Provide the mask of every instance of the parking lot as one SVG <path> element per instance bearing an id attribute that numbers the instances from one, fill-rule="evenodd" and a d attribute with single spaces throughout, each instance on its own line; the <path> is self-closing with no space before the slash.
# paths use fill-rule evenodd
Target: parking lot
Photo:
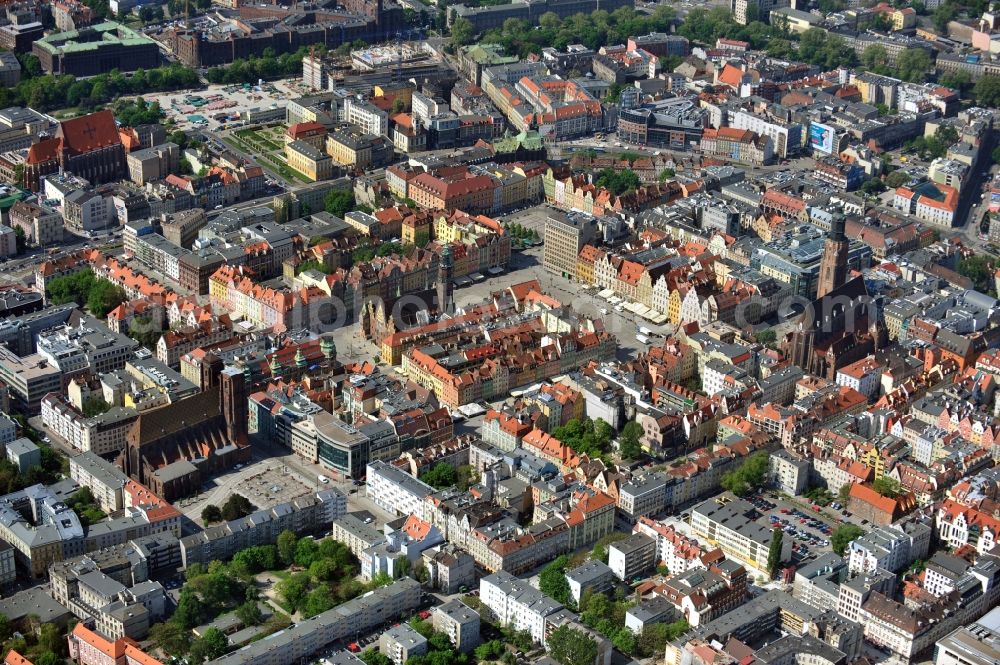
<path id="1" fill-rule="evenodd" d="M 804 499 L 802 505 L 786 500 L 773 493 L 760 493 L 746 498 L 761 514 L 756 521 L 763 526 L 772 528 L 777 527 L 782 529 L 785 537 L 793 540 L 793 563 L 799 564 L 803 561 L 830 550 L 829 538 L 837 524 L 821 511 L 807 508 L 808 501 Z"/>

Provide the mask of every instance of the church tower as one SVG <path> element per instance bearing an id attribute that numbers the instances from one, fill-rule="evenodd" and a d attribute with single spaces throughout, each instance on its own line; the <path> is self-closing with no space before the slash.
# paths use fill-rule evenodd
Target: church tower
<path id="1" fill-rule="evenodd" d="M 248 444 L 248 406 L 247 401 L 248 395 L 246 378 L 243 372 L 235 367 L 228 367 L 220 373 L 221 382 L 220 389 L 220 410 L 225 420 L 228 438 L 230 443 L 242 446 Z"/>
<path id="2" fill-rule="evenodd" d="M 835 214 L 831 224 L 831 229 L 824 243 L 824 247 L 820 265 L 817 289 L 817 298 L 821 298 L 846 282 L 849 242 L 845 235 L 845 217 L 841 214 Z"/>
<path id="3" fill-rule="evenodd" d="M 453 262 L 451 254 L 451 249 L 449 244 L 444 244 L 441 255 L 438 270 L 437 296 L 438 314 L 452 314 L 454 311 L 453 292 Z"/>

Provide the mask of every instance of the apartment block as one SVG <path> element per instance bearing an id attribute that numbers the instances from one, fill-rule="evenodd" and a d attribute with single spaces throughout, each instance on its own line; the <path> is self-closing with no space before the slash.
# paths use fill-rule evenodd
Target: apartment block
<path id="1" fill-rule="evenodd" d="M 648 536 L 641 533 L 634 533 L 623 540 L 614 543 L 608 547 L 608 566 L 618 579 L 626 582 L 643 576 L 653 569 L 655 563 L 656 541 Z"/>
<path id="2" fill-rule="evenodd" d="M 930 545 L 932 529 L 921 522 L 911 521 L 904 523 L 878 527 L 850 543 L 847 553 L 849 571 L 852 576 L 865 573 L 871 573 L 878 569 L 897 572 L 916 560 L 926 558 Z"/>
<path id="3" fill-rule="evenodd" d="M 572 599 L 578 604 L 586 591 L 598 593 L 610 590 L 614 584 L 615 574 L 609 566 L 600 561 L 587 561 L 586 563 L 566 572 L 566 576 Z"/>
<path id="4" fill-rule="evenodd" d="M 421 507 L 426 498 L 437 491 L 433 488 L 403 471 L 383 461 L 375 461 L 367 465 L 367 496 L 380 508 L 393 515 L 421 514 Z"/>
<path id="5" fill-rule="evenodd" d="M 88 451 L 70 458 L 70 475 L 80 486 L 89 488 L 103 511 L 109 513 L 120 510 L 124 507 L 124 489 L 129 477 L 118 467 L 96 454 Z"/>
<path id="6" fill-rule="evenodd" d="M 501 571 L 480 579 L 480 598 L 484 605 L 492 611 L 502 625 L 510 625 L 517 630 L 525 630 L 530 633 L 534 642 L 544 645 L 546 634 L 546 619 L 563 609 L 562 605 L 532 587 L 526 582 L 506 572 Z"/>
<path id="7" fill-rule="evenodd" d="M 248 547 L 275 543 L 280 533 L 287 529 L 301 535 L 326 530 L 333 521 L 346 513 L 346 497 L 334 488 L 299 497 L 266 510 L 260 510 L 246 517 L 210 527 L 198 533 L 182 538 L 180 543 L 182 563 L 185 568 L 196 562 L 206 564 L 213 560 L 228 560 L 237 552 Z"/>
<path id="8" fill-rule="evenodd" d="M 470 652 L 480 643 L 480 617 L 478 613 L 457 599 L 453 599 L 448 602 L 433 609 L 431 619 L 434 629 L 447 635 L 456 649 L 461 652 Z"/>
<path id="9" fill-rule="evenodd" d="M 407 624 L 398 624 L 383 633 L 379 638 L 379 652 L 390 659 L 396 665 L 403 665 L 411 658 L 425 655 L 428 650 L 427 639 Z"/>
<path id="10" fill-rule="evenodd" d="M 771 541 L 775 537 L 773 529 L 763 526 L 755 521 L 756 512 L 750 503 L 736 498 L 728 492 L 698 505 L 691 510 L 691 526 L 694 533 L 721 547 L 726 556 L 763 573 L 768 574 L 768 557 Z M 782 539 L 780 560 L 789 560 L 791 553 L 791 539 Z"/>
<path id="11" fill-rule="evenodd" d="M 298 622 L 293 626 L 209 662 L 213 665 L 282 665 L 307 659 L 339 640 L 367 632 L 387 622 L 410 614 L 421 602 L 421 589 L 419 583 L 407 577 L 373 591 L 318 615 Z"/>

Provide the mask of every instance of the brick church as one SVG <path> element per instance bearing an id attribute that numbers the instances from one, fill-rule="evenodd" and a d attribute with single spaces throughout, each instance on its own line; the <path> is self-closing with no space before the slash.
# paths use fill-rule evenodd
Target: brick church
<path id="1" fill-rule="evenodd" d="M 251 454 L 248 436 L 248 393 L 246 376 L 242 370 L 231 367 L 209 372 L 203 379 L 203 393 L 161 408 L 141 413 L 127 434 L 125 448 L 118 458 L 118 464 L 128 475 L 169 502 L 196 492 L 205 478 L 250 460 Z"/>
<path id="2" fill-rule="evenodd" d="M 112 110 L 105 110 L 60 122 L 54 137 L 41 140 L 30 147 L 24 166 L 23 186 L 33 191 L 39 191 L 41 177 L 61 170 L 86 179 L 94 185 L 118 181 L 128 176 L 125 147 L 123 143 Z"/>

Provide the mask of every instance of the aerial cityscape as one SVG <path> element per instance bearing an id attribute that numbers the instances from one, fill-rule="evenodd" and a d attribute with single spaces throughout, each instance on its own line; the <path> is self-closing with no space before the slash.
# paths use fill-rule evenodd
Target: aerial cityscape
<path id="1" fill-rule="evenodd" d="M 1000 665 L 1000 2 L 962 0 L 0 0 L 0 658 L 15 665 Z"/>

